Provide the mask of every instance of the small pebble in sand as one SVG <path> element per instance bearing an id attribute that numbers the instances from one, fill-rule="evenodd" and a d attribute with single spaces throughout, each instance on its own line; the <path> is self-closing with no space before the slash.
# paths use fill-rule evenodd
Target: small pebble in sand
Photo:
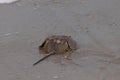
<path id="1" fill-rule="evenodd" d="M 7 33 L 3 35 L 7 36 L 10 36 L 12 34 L 10 33 Z"/>
<path id="2" fill-rule="evenodd" d="M 15 34 L 19 34 L 19 32 L 15 32 Z"/>
<path id="3" fill-rule="evenodd" d="M 56 76 L 51 77 L 54 79 L 58 79 L 60 77 Z"/>

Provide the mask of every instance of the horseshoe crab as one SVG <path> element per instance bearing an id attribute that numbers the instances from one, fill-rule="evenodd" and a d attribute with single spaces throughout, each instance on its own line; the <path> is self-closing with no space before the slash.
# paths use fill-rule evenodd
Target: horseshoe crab
<path id="1" fill-rule="evenodd" d="M 55 36 L 51 36 L 45 39 L 43 43 L 39 46 L 39 51 L 41 52 L 42 50 L 42 53 L 46 55 L 46 57 L 45 55 L 42 59 L 38 60 L 36 63 L 32 64 L 35 65 L 47 58 L 52 55 L 57 55 L 58 54 L 65 55 L 63 56 L 67 59 L 69 59 L 70 56 L 73 51 L 76 50 L 76 43 L 71 37 L 71 36 L 57 35 L 53 35 Z"/>

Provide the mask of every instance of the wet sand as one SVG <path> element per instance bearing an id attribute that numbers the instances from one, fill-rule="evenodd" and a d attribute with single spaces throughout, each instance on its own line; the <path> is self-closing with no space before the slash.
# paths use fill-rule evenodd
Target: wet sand
<path id="1" fill-rule="evenodd" d="M 3 80 L 119 80 L 120 78 L 120 22 L 120 0 L 22 0 L 12 4 L 6 4 L 4 5 L 0 4 L 0 79 Z M 47 36 L 56 35 L 65 35 L 70 36 L 76 41 L 78 45 L 78 49 L 72 53 L 72 61 L 65 60 L 62 56 L 53 56 L 45 60 L 39 64 L 35 66 L 31 65 L 35 62 L 40 59 L 44 55 L 39 54 L 38 47 L 43 41 Z"/>

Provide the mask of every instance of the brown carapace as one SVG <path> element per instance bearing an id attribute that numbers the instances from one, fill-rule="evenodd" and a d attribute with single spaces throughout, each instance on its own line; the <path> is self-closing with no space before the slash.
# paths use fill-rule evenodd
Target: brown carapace
<path id="1" fill-rule="evenodd" d="M 41 59 L 39 60 L 35 63 L 32 65 L 35 65 L 47 58 L 52 55 L 59 54 L 64 55 L 65 58 L 69 59 L 70 56 L 73 51 L 76 50 L 76 43 L 71 37 L 71 36 L 57 35 L 53 35 L 55 36 L 51 36 L 45 39 L 46 40 L 42 43 L 43 44 L 39 46 L 39 50 L 40 52 L 43 51 L 41 52 L 47 55 L 45 56 Z"/>

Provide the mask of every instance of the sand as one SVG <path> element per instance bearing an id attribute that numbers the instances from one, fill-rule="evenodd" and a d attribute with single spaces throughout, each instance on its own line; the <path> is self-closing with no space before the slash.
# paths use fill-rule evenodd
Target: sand
<path id="1" fill-rule="evenodd" d="M 120 22 L 120 0 L 22 0 L 12 4 L 0 4 L 0 80 L 120 80 Z M 70 36 L 76 41 L 78 45 L 78 49 L 72 53 L 72 61 L 67 60 L 60 56 L 53 56 L 45 60 L 38 65 L 34 66 L 32 64 L 44 56 L 39 54 L 38 47 L 43 41 L 47 36 L 56 35 L 65 35 Z"/>

